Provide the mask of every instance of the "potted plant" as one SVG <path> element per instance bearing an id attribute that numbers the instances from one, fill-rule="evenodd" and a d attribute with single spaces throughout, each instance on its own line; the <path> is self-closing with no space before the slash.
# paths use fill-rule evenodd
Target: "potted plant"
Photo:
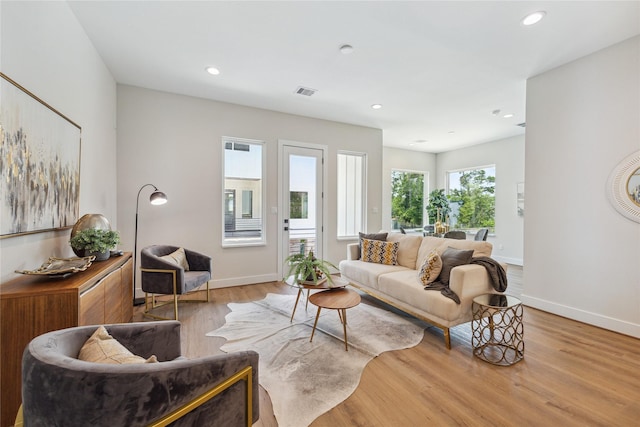
<path id="1" fill-rule="evenodd" d="M 306 255 L 301 253 L 289 255 L 285 260 L 288 265 L 288 271 L 283 280 L 284 281 L 289 277 L 293 277 L 294 283 L 300 283 L 305 282 L 316 285 L 325 278 L 333 285 L 333 280 L 331 276 L 331 268 L 338 270 L 335 265 L 328 261 L 317 259 L 314 255 L 312 250 Z"/>
<path id="2" fill-rule="evenodd" d="M 443 220 L 447 218 L 451 211 L 450 203 L 449 200 L 445 194 L 443 189 L 437 189 L 430 192 L 429 197 L 428 206 L 426 207 L 429 219 L 429 223 L 434 225 L 436 221 Z"/>
<path id="3" fill-rule="evenodd" d="M 110 255 L 110 250 L 116 246 L 120 241 L 120 237 L 117 231 L 89 228 L 77 232 L 69 241 L 70 245 L 77 251 L 84 251 L 84 256 L 96 256 L 96 261 L 100 261 L 108 259 Z"/>

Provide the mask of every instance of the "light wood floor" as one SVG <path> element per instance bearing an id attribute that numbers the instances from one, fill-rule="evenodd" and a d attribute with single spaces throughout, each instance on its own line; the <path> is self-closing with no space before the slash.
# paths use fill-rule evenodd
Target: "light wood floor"
<path id="1" fill-rule="evenodd" d="M 440 330 L 425 323 L 425 338 L 414 348 L 384 353 L 370 362 L 364 371 L 358 389 L 344 402 L 315 420 L 313 427 L 382 426 L 386 427 L 407 426 L 640 426 L 640 340 L 580 323 L 526 307 L 524 313 L 525 359 L 511 367 L 494 366 L 473 357 L 470 343 L 471 327 L 469 323 L 452 329 L 452 350 L 447 350 Z M 210 304 L 180 304 L 184 356 L 192 357 L 219 353 L 224 338 L 206 337 L 206 333 L 223 325 L 228 302 L 244 302 L 263 298 L 269 293 L 293 294 L 293 289 L 279 282 L 212 290 Z M 261 389 L 260 404 L 260 419 L 255 427 L 277 427 L 268 394 Z M 141 307 L 136 309 L 134 320 L 142 320 Z M 363 302 L 377 304 L 371 298 L 363 296 Z"/>

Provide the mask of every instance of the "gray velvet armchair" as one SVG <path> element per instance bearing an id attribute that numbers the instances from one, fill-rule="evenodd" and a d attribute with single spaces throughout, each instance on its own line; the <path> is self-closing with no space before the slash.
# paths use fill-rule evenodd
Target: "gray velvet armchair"
<path id="1" fill-rule="evenodd" d="M 98 326 L 77 327 L 47 333 L 32 340 L 25 350 L 22 365 L 22 391 L 24 426 L 97 427 L 162 425 L 181 426 L 251 426 L 259 417 L 258 353 L 248 351 L 190 359 L 181 358 L 180 339 L 180 323 L 176 321 L 164 321 L 109 325 L 105 326 L 108 332 L 133 353 L 146 358 L 155 354 L 160 362 L 116 365 L 81 361 L 77 357 L 81 347 Z M 177 411 L 173 418 L 167 415 Z"/>
<path id="2" fill-rule="evenodd" d="M 211 257 L 188 249 L 184 249 L 188 269 L 166 259 L 162 258 L 171 254 L 180 249 L 176 246 L 166 245 L 154 245 L 143 248 L 141 252 L 141 286 L 145 294 L 145 309 L 144 314 L 155 319 L 167 319 L 151 312 L 156 308 L 169 303 L 174 304 L 174 319 L 178 321 L 178 296 L 196 289 L 206 283 L 206 299 L 199 299 L 179 300 L 183 302 L 202 302 L 209 301 L 209 281 L 212 276 Z M 172 301 L 156 304 L 155 294 L 173 295 Z"/>

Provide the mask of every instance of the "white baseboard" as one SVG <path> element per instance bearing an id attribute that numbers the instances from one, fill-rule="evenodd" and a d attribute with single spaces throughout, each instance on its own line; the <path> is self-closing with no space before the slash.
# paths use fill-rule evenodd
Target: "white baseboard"
<path id="1" fill-rule="evenodd" d="M 525 305 L 564 317 L 578 321 L 637 338 L 640 338 L 640 325 L 622 320 L 609 317 L 553 302 L 524 294 L 520 298 Z"/>
<path id="2" fill-rule="evenodd" d="M 520 266 L 523 266 L 523 260 L 521 259 L 516 258 L 504 257 L 498 255 L 492 254 L 492 256 L 491 257 L 497 261 L 502 263 Z"/>
<path id="3" fill-rule="evenodd" d="M 210 283 L 210 288 L 214 289 L 245 285 L 254 284 L 277 281 L 283 278 L 276 274 L 266 274 L 264 275 L 237 277 L 226 279 L 213 279 Z"/>

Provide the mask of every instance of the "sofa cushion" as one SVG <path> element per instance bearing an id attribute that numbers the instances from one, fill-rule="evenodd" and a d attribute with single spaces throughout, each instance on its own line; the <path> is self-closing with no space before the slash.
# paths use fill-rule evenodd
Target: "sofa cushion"
<path id="1" fill-rule="evenodd" d="M 451 271 L 455 266 L 468 264 L 472 257 L 474 252 L 473 250 L 461 250 L 450 247 L 448 247 L 441 256 L 442 260 L 442 269 L 438 277 L 438 281 L 448 286 Z"/>
<path id="2" fill-rule="evenodd" d="M 455 239 L 440 239 L 444 241 L 443 242 L 440 247 L 439 253 L 442 255 L 446 249 L 450 247 L 455 249 L 464 250 L 473 250 L 473 257 L 485 256 L 490 257 L 492 252 L 492 244 L 488 242 L 484 241 L 461 240 Z"/>
<path id="3" fill-rule="evenodd" d="M 392 233 L 387 236 L 387 241 L 399 243 L 398 254 L 398 264 L 405 267 L 415 270 L 418 257 L 418 250 L 421 244 L 423 237 L 414 235 L 409 235 L 398 233 Z"/>
<path id="4" fill-rule="evenodd" d="M 454 321 L 460 317 L 461 313 L 461 305 L 457 304 L 452 300 L 444 296 L 439 292 L 430 292 L 424 290 L 424 286 L 417 276 L 416 272 L 409 269 L 405 270 L 384 274 L 379 277 L 379 281 L 378 290 L 396 299 L 419 309 L 445 321 Z"/>
<path id="5" fill-rule="evenodd" d="M 397 265 L 398 251 L 399 244 L 396 242 L 389 242 L 377 240 L 362 239 L 362 256 L 361 254 L 362 261 L 367 262 L 389 265 Z"/>
<path id="6" fill-rule="evenodd" d="M 369 287 L 376 289 L 378 288 L 378 278 L 383 274 L 399 271 L 406 270 L 410 271 L 415 276 L 415 272 L 399 265 L 391 266 L 380 264 L 369 263 L 359 260 L 344 260 L 339 263 L 339 267 L 342 277 L 348 277 L 349 279 Z"/>
<path id="7" fill-rule="evenodd" d="M 422 263 L 418 272 L 418 276 L 421 281 L 423 285 L 427 285 L 437 279 L 442 269 L 442 260 L 440 256 L 434 249 L 429 255 Z"/>
<path id="8" fill-rule="evenodd" d="M 157 363 L 157 357 L 153 355 L 147 359 L 135 355 L 109 334 L 104 326 L 99 326 L 89 339 L 85 343 L 80 350 L 78 357 L 79 360 L 96 363 L 115 364 L 146 363 Z"/>
<path id="9" fill-rule="evenodd" d="M 422 240 L 418 252 L 418 263 L 426 258 L 435 250 L 441 255 L 443 250 L 439 250 L 444 240 L 441 238 L 430 236 L 426 236 L 422 238 Z"/>

